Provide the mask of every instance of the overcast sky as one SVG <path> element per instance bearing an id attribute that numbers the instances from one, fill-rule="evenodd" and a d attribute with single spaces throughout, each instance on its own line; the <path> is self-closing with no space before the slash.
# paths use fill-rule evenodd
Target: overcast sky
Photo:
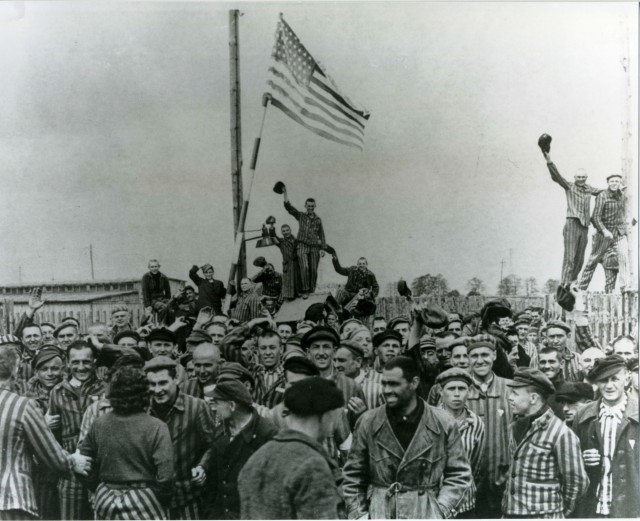
<path id="1" fill-rule="evenodd" d="M 246 228 L 258 228 L 268 215 L 293 224 L 271 186 L 279 179 L 287 184 L 292 202 L 302 208 L 305 197 L 316 197 L 329 244 L 336 248 L 344 265 L 364 255 L 382 283 L 442 272 L 452 287 L 464 291 L 466 281 L 476 275 L 495 291 L 503 258 L 506 271 L 545 280 L 560 277 L 565 193 L 551 181 L 536 140 L 543 131 L 553 135 L 552 156 L 561 172 L 570 179 L 577 168 L 585 167 L 593 185 L 605 186 L 605 177 L 622 169 L 622 123 L 628 115 L 622 58 L 630 50 L 633 179 L 632 192 L 637 193 L 637 87 L 638 8 L 636 3 L 283 3 L 197 3 L 1 2 L 0 7 L 0 147 L 2 186 L 0 249 L 0 282 L 17 282 L 21 265 L 23 282 L 90 278 L 89 245 L 93 243 L 96 279 L 142 276 L 149 258 L 159 258 L 165 274 L 185 278 L 191 264 L 214 263 L 218 277 L 226 280 L 232 255 L 233 231 L 230 170 L 228 9 L 240 7 L 243 157 L 246 177 L 262 111 L 260 105 L 279 11 L 315 58 L 323 63 L 345 94 L 371 111 L 364 153 L 326 141 L 303 129 L 274 108 L 269 108 Z M 257 253 L 280 265 L 279 250 L 249 248 L 249 266 Z M 340 281 L 327 257 L 321 263 L 320 281 Z M 601 289 L 603 276 L 594 279 L 593 289 Z"/>

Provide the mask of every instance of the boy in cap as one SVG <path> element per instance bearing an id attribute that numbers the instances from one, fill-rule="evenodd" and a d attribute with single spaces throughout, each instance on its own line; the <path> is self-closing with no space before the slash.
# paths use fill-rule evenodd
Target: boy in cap
<path id="1" fill-rule="evenodd" d="M 553 400 L 562 407 L 565 423 L 572 428 L 574 418 L 577 411 L 587 404 L 592 402 L 594 398 L 594 391 L 590 384 L 582 382 L 565 382 L 553 396 Z"/>
<path id="2" fill-rule="evenodd" d="M 401 315 L 393 318 L 388 322 L 388 329 L 398 332 L 401 336 L 402 340 L 401 344 L 404 352 L 408 347 L 409 339 L 411 328 L 411 321 L 409 317 Z"/>
<path id="3" fill-rule="evenodd" d="M 174 358 L 178 355 L 177 340 L 175 333 L 166 328 L 156 328 L 151 330 L 146 339 L 147 344 L 152 357 L 163 356 Z M 180 385 L 185 385 L 188 380 L 186 370 L 179 364 L 176 369 L 177 373 L 177 377 Z"/>
<path id="4" fill-rule="evenodd" d="M 332 471 L 331 466 L 320 443 L 330 426 L 331 420 L 329 412 L 344 405 L 342 394 L 333 382 L 317 376 L 295 382 L 285 393 L 284 403 L 289 413 L 287 420 L 288 427 L 280 432 L 270 441 L 265 444 L 247 461 L 238 478 L 241 513 L 242 519 L 337 519 L 340 497 Z"/>
<path id="5" fill-rule="evenodd" d="M 206 470 L 209 464 L 213 439 L 213 419 L 210 409 L 203 400 L 182 393 L 178 386 L 176 361 L 166 356 L 156 356 L 144 365 L 151 395 L 151 406 L 148 414 L 165 422 L 169 430 L 173 447 L 175 474 L 175 489 L 167 515 L 168 519 L 202 519 L 202 509 L 201 498 L 206 477 Z"/>
<path id="6" fill-rule="evenodd" d="M 79 326 L 73 322 L 62 322 L 54 331 L 53 335 L 61 349 L 66 353 L 69 346 L 80 338 L 78 330 L 79 330 Z"/>
<path id="7" fill-rule="evenodd" d="M 623 517 L 636 518 L 640 516 L 639 447 L 640 426 L 638 420 L 638 402 L 634 395 L 628 395 L 625 390 L 629 380 L 629 374 L 623 358 L 617 354 L 597 360 L 588 375 L 588 379 L 597 385 L 601 397 L 578 411 L 575 416 L 573 427 L 581 442 L 583 458 L 590 480 L 590 486 L 576 513 L 580 517 Z"/>
<path id="8" fill-rule="evenodd" d="M 222 314 L 222 303 L 226 296 L 226 290 L 224 284 L 220 281 L 214 279 L 214 267 L 210 264 L 205 264 L 201 267 L 204 279 L 197 274 L 199 269 L 197 265 L 193 265 L 189 272 L 189 276 L 198 289 L 197 311 L 210 306 L 216 316 Z"/>
<path id="9" fill-rule="evenodd" d="M 333 358 L 333 365 L 335 370 L 354 380 L 361 387 L 365 397 L 365 403 L 368 409 L 373 409 L 383 404 L 384 399 L 382 392 L 382 387 L 376 382 L 366 378 L 366 374 L 363 368 L 365 361 L 365 352 L 363 347 L 358 343 L 352 340 L 342 340 L 339 347 L 335 352 Z"/>
<path id="10" fill-rule="evenodd" d="M 439 374 L 436 379 L 436 384 L 441 390 L 441 408 L 449 413 L 455 420 L 459 428 L 465 453 L 471 466 L 473 480 L 462 501 L 456 510 L 458 511 L 457 519 L 465 518 L 470 519 L 475 517 L 475 507 L 477 483 L 481 477 L 482 468 L 481 461 L 484 453 L 485 435 L 485 429 L 484 424 L 479 417 L 469 410 L 466 404 L 466 400 L 472 381 L 468 372 L 460 368 L 454 367 Z"/>
<path id="11" fill-rule="evenodd" d="M 260 416 L 253 407 L 252 397 L 247 387 L 238 379 L 228 379 L 226 377 L 218 379 L 212 394 L 212 405 L 217 417 L 222 423 L 215 436 L 211 459 L 207 472 L 207 488 L 211 492 L 206 494 L 207 500 L 206 519 L 240 519 L 240 500 L 238 492 L 238 476 L 241 470 L 252 454 L 274 437 L 278 430 L 271 421 Z"/>
<path id="12" fill-rule="evenodd" d="M 373 336 L 372 342 L 374 348 L 375 358 L 373 362 L 372 369 L 368 374 L 368 378 L 376 383 L 380 383 L 382 375 L 383 368 L 386 363 L 393 358 L 400 355 L 402 351 L 402 337 L 400 333 L 391 329 L 387 329 Z"/>
<path id="13" fill-rule="evenodd" d="M 509 441 L 513 455 L 503 498 L 503 516 L 507 518 L 518 517 L 552 518 L 569 516 L 574 510 L 578 501 L 587 489 L 589 481 L 580 453 L 580 443 L 577 437 L 553 412 L 546 404 L 546 399 L 555 392 L 552 382 L 539 370 L 526 368 L 517 371 L 512 381 L 507 384 L 510 389 L 509 400 L 515 418 L 509 429 Z"/>

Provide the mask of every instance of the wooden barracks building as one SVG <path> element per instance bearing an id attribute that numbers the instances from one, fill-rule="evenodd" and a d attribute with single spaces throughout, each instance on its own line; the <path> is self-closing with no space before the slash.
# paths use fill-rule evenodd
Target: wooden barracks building
<path id="1" fill-rule="evenodd" d="M 144 316 L 141 287 L 141 279 L 114 279 L 97 281 L 50 282 L 39 284 L 15 284 L 0 286 L 1 314 L 2 331 L 10 332 L 21 316 L 28 308 L 29 295 L 34 287 L 43 287 L 43 296 L 46 302 L 37 315 L 40 322 L 59 323 L 62 318 L 70 316 L 78 319 L 83 330 L 93 322 L 110 323 L 111 311 L 116 305 L 126 305 L 131 312 L 133 325 L 137 327 Z M 185 286 L 185 281 L 169 277 L 172 295 L 176 294 Z"/>

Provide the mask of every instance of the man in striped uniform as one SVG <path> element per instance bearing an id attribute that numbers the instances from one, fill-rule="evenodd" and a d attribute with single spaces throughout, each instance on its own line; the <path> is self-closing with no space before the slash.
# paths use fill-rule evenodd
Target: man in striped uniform
<path id="1" fill-rule="evenodd" d="M 97 379 L 95 372 L 95 355 L 93 347 L 85 341 L 75 341 L 69 345 L 67 354 L 68 358 L 68 378 L 57 385 L 52 389 L 49 401 L 48 413 L 45 417 L 52 431 L 60 437 L 62 447 L 70 453 L 76 450 L 78 437 L 84 412 L 92 403 L 100 399 L 104 390 L 104 383 Z M 88 519 L 93 516 L 88 500 L 88 492 L 85 486 L 74 476 L 69 479 L 61 478 L 58 484 L 61 516 L 65 520 Z"/>
<path id="2" fill-rule="evenodd" d="M 264 311 L 260 297 L 256 294 L 251 280 L 244 277 L 241 281 L 241 289 L 238 295 L 234 296 L 231 305 L 230 318 L 237 320 L 241 323 L 245 323 L 262 316 Z"/>
<path id="3" fill-rule="evenodd" d="M 365 353 L 363 347 L 357 342 L 350 340 L 341 340 L 340 346 L 336 351 L 333 358 L 333 364 L 336 372 L 341 373 L 348 377 L 353 379 L 361 387 L 365 397 L 365 403 L 368 409 L 373 409 L 382 405 L 385 403 L 381 385 L 375 381 L 367 379 L 363 368 Z"/>
<path id="4" fill-rule="evenodd" d="M 283 279 L 282 294 L 282 298 L 286 300 L 292 300 L 298 297 L 300 286 L 300 277 L 296 251 L 297 247 L 296 237 L 292 233 L 290 226 L 284 223 L 281 228 L 283 236 L 279 241 L 277 245 L 281 252 L 282 256 L 282 273 Z"/>
<path id="5" fill-rule="evenodd" d="M 507 396 L 507 384 L 509 380 L 497 376 L 492 368 L 496 358 L 496 346 L 494 337 L 487 335 L 479 335 L 472 338 L 468 347 L 469 365 L 472 381 L 467 398 L 468 408 L 484 422 L 486 433 L 486 439 L 481 480 L 478 485 L 476 508 L 476 515 L 480 518 L 498 518 L 502 515 L 500 502 L 504 489 L 511 457 L 508 441 L 508 428 L 511 417 L 511 411 Z"/>
<path id="6" fill-rule="evenodd" d="M 561 359 L 562 373 L 565 381 L 581 381 L 581 374 L 579 368 L 579 353 L 583 351 L 586 346 L 582 341 L 582 337 L 576 339 L 577 343 L 577 352 L 570 347 L 570 343 L 571 329 L 569 325 L 558 320 L 549 321 L 543 331 L 546 333 L 546 346 L 557 351 L 560 355 Z M 538 365 L 543 362 L 539 358 Z"/>
<path id="7" fill-rule="evenodd" d="M 18 395 L 12 389 L 12 381 L 17 375 L 19 356 L 15 348 L 3 345 L 0 349 L 0 455 L 0 520 L 36 519 L 40 513 L 37 506 L 33 480 L 34 475 L 33 461 L 35 455 L 40 465 L 60 474 L 70 475 L 74 469 L 86 475 L 89 468 L 89 459 L 78 456 L 72 456 L 59 445 L 51 433 L 41 413 L 33 400 Z"/>
<path id="8" fill-rule="evenodd" d="M 543 152 L 552 180 L 558 184 L 565 190 L 567 201 L 567 215 L 563 232 L 564 240 L 564 254 L 561 279 L 561 284 L 566 285 L 577 280 L 584 261 L 585 252 L 588 240 L 588 230 L 590 218 L 590 202 L 591 196 L 597 196 L 600 190 L 586 184 L 587 176 L 585 169 L 577 170 L 573 183 L 566 180 L 560 173 L 550 157 L 549 153 Z"/>
<path id="9" fill-rule="evenodd" d="M 266 330 L 258 336 L 258 350 L 259 364 L 256 364 L 253 370 L 253 376 L 255 383 L 253 392 L 254 402 L 263 403 L 262 398 L 270 392 L 275 386 L 279 385 L 283 376 L 282 357 L 282 342 L 278 333 L 272 330 Z"/>
<path id="10" fill-rule="evenodd" d="M 214 423 L 211 411 L 205 401 L 185 394 L 179 391 L 176 373 L 176 362 L 169 357 L 159 356 L 146 363 L 144 369 L 147 375 L 152 396 L 150 414 L 166 423 L 169 429 L 173 447 L 176 483 L 170 506 L 167 515 L 168 519 L 202 519 L 201 497 L 212 448 Z"/>
<path id="11" fill-rule="evenodd" d="M 315 292 L 317 280 L 317 272 L 320 259 L 324 254 L 326 243 L 324 231 L 321 219 L 315 213 L 316 203 L 314 199 L 308 198 L 305 202 L 306 213 L 299 212 L 289 201 L 288 194 L 285 187 L 284 192 L 284 207 L 299 223 L 296 252 L 301 282 L 300 290 L 303 298 L 307 298 L 309 293 Z"/>
<path id="12" fill-rule="evenodd" d="M 553 384 L 540 370 L 527 368 L 518 370 L 510 383 L 509 402 L 516 417 L 509 429 L 509 440 L 513 456 L 503 499 L 503 518 L 567 518 L 575 509 L 577 502 L 586 491 L 589 481 L 581 456 L 580 442 L 575 434 L 553 412 L 545 403 L 555 390 Z"/>
<path id="13" fill-rule="evenodd" d="M 628 227 L 626 221 L 626 195 L 621 189 L 621 183 L 622 179 L 620 175 L 616 174 L 607 177 L 608 189 L 602 192 L 597 196 L 592 221 L 597 231 L 593 237 L 592 250 L 581 277 L 579 285 L 581 290 L 587 290 L 597 266 L 603 259 L 611 245 L 615 245 L 617 252 L 620 281 L 622 291 L 631 290 L 633 286 L 630 278 L 628 252 Z"/>
<path id="14" fill-rule="evenodd" d="M 442 398 L 440 407 L 449 413 L 457 422 L 461 437 L 463 446 L 470 465 L 473 477 L 472 485 L 467 491 L 462 501 L 457 508 L 458 514 L 455 518 L 475 519 L 475 508 L 477 484 L 481 475 L 481 461 L 484 453 L 485 437 L 485 427 L 481 419 L 467 408 L 466 400 L 472 380 L 468 372 L 463 369 L 454 367 L 439 374 L 435 382 L 442 390 Z"/>
<path id="15" fill-rule="evenodd" d="M 221 356 L 220 348 L 210 343 L 205 342 L 197 346 L 193 352 L 194 378 L 188 380 L 184 383 L 179 383 L 181 391 L 188 395 L 202 399 L 204 396 L 203 390 L 205 386 L 215 384 L 220 364 Z"/>

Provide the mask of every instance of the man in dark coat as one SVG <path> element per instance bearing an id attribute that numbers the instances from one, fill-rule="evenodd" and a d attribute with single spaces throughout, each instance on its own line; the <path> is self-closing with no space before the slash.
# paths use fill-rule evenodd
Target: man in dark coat
<path id="1" fill-rule="evenodd" d="M 169 280 L 164 274 L 160 272 L 160 263 L 155 259 L 151 259 L 148 264 L 149 272 L 145 273 L 142 278 L 142 289 L 143 303 L 145 308 L 152 307 L 154 311 L 159 312 L 163 310 L 171 297 L 171 292 Z"/>
<path id="2" fill-rule="evenodd" d="M 213 266 L 209 264 L 204 264 L 201 269 L 205 279 L 201 278 L 197 273 L 199 268 L 194 264 L 189 272 L 189 277 L 198 288 L 198 296 L 197 311 L 205 307 L 211 307 L 215 315 L 222 315 L 222 303 L 226 295 L 226 288 L 222 282 L 214 279 L 214 270 Z"/>
<path id="3" fill-rule="evenodd" d="M 619 354 L 596 360 L 594 367 L 587 375 L 588 379 L 597 385 L 601 398 L 587 405 L 576 413 L 573 424 L 573 428 L 580 440 L 585 465 L 590 481 L 589 489 L 576 510 L 576 517 L 613 517 L 636 518 L 640 516 L 640 490 L 639 469 L 640 453 L 638 444 L 640 433 L 638 402 L 634 395 L 624 392 L 630 377 L 623 358 Z"/>
<path id="4" fill-rule="evenodd" d="M 240 498 L 238 492 L 238 475 L 249 458 L 263 445 L 274 437 L 278 430 L 270 420 L 261 417 L 253 407 L 251 394 L 245 385 L 239 380 L 225 380 L 217 382 L 212 397 L 213 407 L 222 423 L 218 429 L 214 440 L 211 463 L 208 472 L 207 500 L 211 502 L 207 510 L 207 519 L 240 519 Z"/>
<path id="5" fill-rule="evenodd" d="M 337 519 L 340 497 L 332 472 L 330 464 L 320 443 L 331 423 L 329 412 L 344 405 L 342 394 L 332 381 L 317 376 L 298 381 L 285 391 L 284 404 L 289 413 L 287 418 L 288 428 L 281 431 L 270 441 L 261 447 L 248 461 L 240 473 L 238 480 L 242 519 Z"/>
<path id="6" fill-rule="evenodd" d="M 358 259 L 356 266 L 352 266 L 345 268 L 340 265 L 337 255 L 334 250 L 332 253 L 332 260 L 335 271 L 339 274 L 347 277 L 347 281 L 343 288 L 339 290 L 336 299 L 340 305 L 344 306 L 350 302 L 360 292 L 364 293 L 364 297 L 374 302 L 379 292 L 379 286 L 375 274 L 368 269 L 368 263 L 366 258 L 362 257 Z"/>

